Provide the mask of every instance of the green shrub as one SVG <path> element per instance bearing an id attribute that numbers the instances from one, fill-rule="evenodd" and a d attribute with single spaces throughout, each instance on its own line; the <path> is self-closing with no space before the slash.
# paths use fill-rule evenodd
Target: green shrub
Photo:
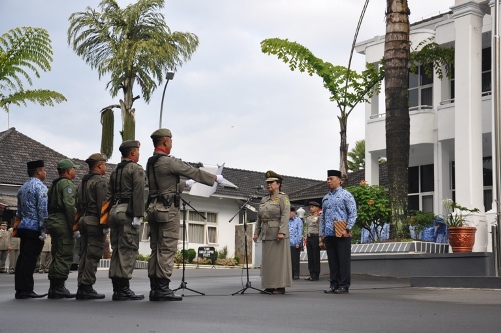
<path id="1" fill-rule="evenodd" d="M 224 246 L 219 252 L 217 257 L 215 258 L 222 259 L 226 259 L 227 257 L 228 251 L 227 246 Z"/>
<path id="2" fill-rule="evenodd" d="M 137 260 L 139 261 L 143 261 L 148 262 L 150 258 L 150 255 L 147 255 L 145 256 L 141 254 L 138 254 Z"/>
<path id="3" fill-rule="evenodd" d="M 190 248 L 191 249 L 185 250 L 184 249 L 185 253 L 185 258 L 188 263 L 192 263 L 194 259 L 196 256 L 196 252 L 195 250 Z M 180 251 L 181 257 L 181 263 L 182 261 L 182 257 L 183 251 L 184 250 Z"/>
<path id="4" fill-rule="evenodd" d="M 237 263 L 235 264 L 239 264 L 240 258 L 237 256 L 236 256 L 232 259 Z"/>

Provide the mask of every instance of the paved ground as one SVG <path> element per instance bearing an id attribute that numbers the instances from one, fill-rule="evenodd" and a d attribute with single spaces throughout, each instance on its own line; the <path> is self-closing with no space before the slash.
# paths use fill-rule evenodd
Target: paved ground
<path id="1" fill-rule="evenodd" d="M 501 290 L 410 288 L 408 279 L 397 279 L 354 275 L 349 295 L 324 294 L 323 290 L 328 286 L 327 277 L 322 275 L 319 282 L 296 280 L 293 287 L 287 289 L 285 295 L 263 295 L 252 289 L 247 289 L 244 294 L 231 295 L 244 287 L 246 282 L 246 271 L 242 269 L 191 269 L 186 269 L 185 279 L 188 287 L 206 294 L 205 297 L 185 289 L 183 302 L 165 302 L 133 301 L 111 302 L 112 288 L 106 271 L 98 271 L 98 280 L 95 289 L 106 294 L 105 300 L 88 301 L 39 299 L 33 300 L 14 300 L 13 274 L 0 274 L 0 332 L 12 333 L 21 332 L 140 332 L 148 333 L 163 332 L 272 332 L 276 333 L 317 332 L 499 332 L 501 325 Z M 149 283 L 146 270 L 137 269 L 130 284 L 134 291 L 149 294 Z M 48 290 L 47 274 L 36 273 L 35 290 L 40 293 Z M 259 269 L 249 269 L 251 287 L 260 288 Z M 172 286 L 176 288 L 180 285 L 183 270 L 175 270 Z M 76 291 L 76 273 L 72 272 L 66 286 L 72 291 Z"/>

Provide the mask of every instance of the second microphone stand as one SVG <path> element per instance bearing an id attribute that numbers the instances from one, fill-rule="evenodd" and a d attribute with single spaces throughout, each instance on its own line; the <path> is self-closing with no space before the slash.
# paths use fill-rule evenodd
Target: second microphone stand
<path id="1" fill-rule="evenodd" d="M 264 294 L 271 294 L 270 292 L 253 287 L 252 287 L 249 276 L 248 254 L 247 239 L 247 225 L 246 218 L 243 219 L 244 231 L 244 247 L 246 267 L 246 282 L 245 287 L 244 287 L 231 295 L 241 294 L 245 294 L 243 293 L 248 289 L 253 289 L 260 292 Z M 252 198 L 252 196 L 247 197 L 247 201 L 242 204 L 237 212 L 229 221 L 230 222 L 251 202 Z"/>
<path id="2" fill-rule="evenodd" d="M 183 241 L 182 258 L 183 262 L 182 273 L 182 278 L 181 283 L 179 288 L 173 290 L 173 292 L 182 289 L 182 296 L 184 296 L 184 291 L 185 289 L 199 294 L 201 295 L 205 295 L 204 293 L 191 289 L 186 286 L 188 282 L 185 282 L 185 271 L 186 253 L 185 249 L 186 231 L 186 205 L 187 205 L 192 208 L 194 212 L 198 213 L 203 219 L 207 218 L 204 216 L 186 201 L 181 197 L 180 198 L 181 202 L 182 200 L 183 212 Z"/>

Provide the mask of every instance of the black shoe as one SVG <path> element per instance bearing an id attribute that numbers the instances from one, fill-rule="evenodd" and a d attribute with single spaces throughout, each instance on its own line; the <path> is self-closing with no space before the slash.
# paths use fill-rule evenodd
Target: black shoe
<path id="1" fill-rule="evenodd" d="M 142 294 L 137 294 L 133 292 L 130 288 L 129 279 L 125 278 L 116 279 L 118 280 L 118 287 L 117 291 L 113 293 L 112 300 L 114 301 L 135 300 L 140 300 L 144 299 L 144 295 Z"/>
<path id="2" fill-rule="evenodd" d="M 260 292 L 262 294 L 270 294 L 276 289 L 272 288 L 265 288 L 267 289 L 263 289 L 265 290 Z"/>
<path id="3" fill-rule="evenodd" d="M 328 293 L 327 294 L 331 293 L 335 293 L 335 290 L 337 290 L 333 287 L 329 287 L 329 288 L 324 290 L 324 293 Z"/>
<path id="4" fill-rule="evenodd" d="M 150 295 L 150 301 L 182 301 L 182 297 L 177 295 L 169 288 L 170 280 L 166 278 L 157 278 L 156 281 L 157 285 L 156 283 L 157 289 L 153 290 L 153 294 L 152 298 Z"/>
<path id="5" fill-rule="evenodd" d="M 278 295 L 285 294 L 285 288 L 277 288 L 271 293 L 274 295 Z"/>
<path id="6" fill-rule="evenodd" d="M 336 288 L 334 291 L 335 294 L 345 294 L 349 293 L 349 292 L 348 288 L 344 287 L 338 287 L 340 288 Z"/>
<path id="7" fill-rule="evenodd" d="M 311 276 L 310 281 L 318 281 L 319 279 L 319 277 L 317 276 L 313 277 L 312 278 Z"/>
<path id="8" fill-rule="evenodd" d="M 308 281 L 313 281 L 313 279 L 311 276 L 306 278 L 304 279 Z"/>
<path id="9" fill-rule="evenodd" d="M 104 299 L 106 295 L 102 294 L 96 292 L 91 285 L 80 285 L 78 289 L 76 295 L 76 299 L 80 300 L 93 299 Z"/>
<path id="10" fill-rule="evenodd" d="M 293 280 L 298 280 L 299 278 L 299 276 L 295 276 L 294 275 Z"/>
<path id="11" fill-rule="evenodd" d="M 50 280 L 50 288 L 48 292 L 48 298 L 51 299 L 71 298 L 75 298 L 77 294 L 73 293 L 70 293 L 68 289 L 65 286 L 65 280 L 61 279 L 52 279 L 54 280 Z"/>
<path id="12" fill-rule="evenodd" d="M 21 299 L 38 298 L 42 298 L 48 295 L 47 294 L 37 294 L 33 291 L 16 291 L 15 296 L 16 299 Z"/>

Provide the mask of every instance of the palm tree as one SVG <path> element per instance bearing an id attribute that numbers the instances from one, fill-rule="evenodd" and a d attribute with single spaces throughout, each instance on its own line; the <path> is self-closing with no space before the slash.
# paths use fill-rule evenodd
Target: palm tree
<path id="1" fill-rule="evenodd" d="M 67 100 L 64 96 L 57 92 L 44 89 L 24 90 L 22 79 L 26 80 L 30 87 L 33 83 L 28 71 L 33 71 L 36 77 L 40 77 L 39 69 L 45 72 L 51 70 L 52 54 L 51 41 L 48 33 L 45 29 L 28 27 L 13 28 L 8 32 L 0 36 L 0 105 L 8 114 L 10 105 L 25 106 L 27 101 L 37 103 L 42 106 L 54 106 L 54 103 L 60 103 Z"/>
<path id="2" fill-rule="evenodd" d="M 160 85 L 169 70 L 175 70 L 191 57 L 200 43 L 197 36 L 188 32 L 172 32 L 165 22 L 164 15 L 159 12 L 164 6 L 164 0 L 139 0 L 123 9 L 119 7 L 115 0 L 102 0 L 99 6 L 100 12 L 88 7 L 85 12 L 74 13 L 69 17 L 70 25 L 68 32 L 68 43 L 85 62 L 98 71 L 99 78 L 109 74 L 110 78 L 106 86 L 112 97 L 116 97 L 120 91 L 124 96 L 119 101 L 122 119 L 122 129 L 120 133 L 123 140 L 135 139 L 135 110 L 132 103 L 141 96 L 134 96 L 133 90 L 135 82 L 139 85 L 144 102 L 149 103 L 153 92 Z M 102 116 L 103 128 L 103 133 L 113 131 L 112 122 L 109 115 L 112 111 L 112 107 L 103 108 L 103 113 L 109 113 Z M 107 135 L 108 140 L 103 140 L 101 151 L 110 157 L 113 149 L 112 136 Z"/>
<path id="3" fill-rule="evenodd" d="M 386 147 L 389 183 L 388 187 L 391 210 L 390 219 L 390 234 L 395 238 L 409 238 L 409 230 L 405 227 L 408 209 L 408 174 L 410 139 L 410 118 L 408 108 L 408 84 L 410 48 L 409 37 L 410 28 L 409 21 L 409 10 L 407 0 L 387 0 L 385 47 L 384 51 L 386 110 Z"/>

